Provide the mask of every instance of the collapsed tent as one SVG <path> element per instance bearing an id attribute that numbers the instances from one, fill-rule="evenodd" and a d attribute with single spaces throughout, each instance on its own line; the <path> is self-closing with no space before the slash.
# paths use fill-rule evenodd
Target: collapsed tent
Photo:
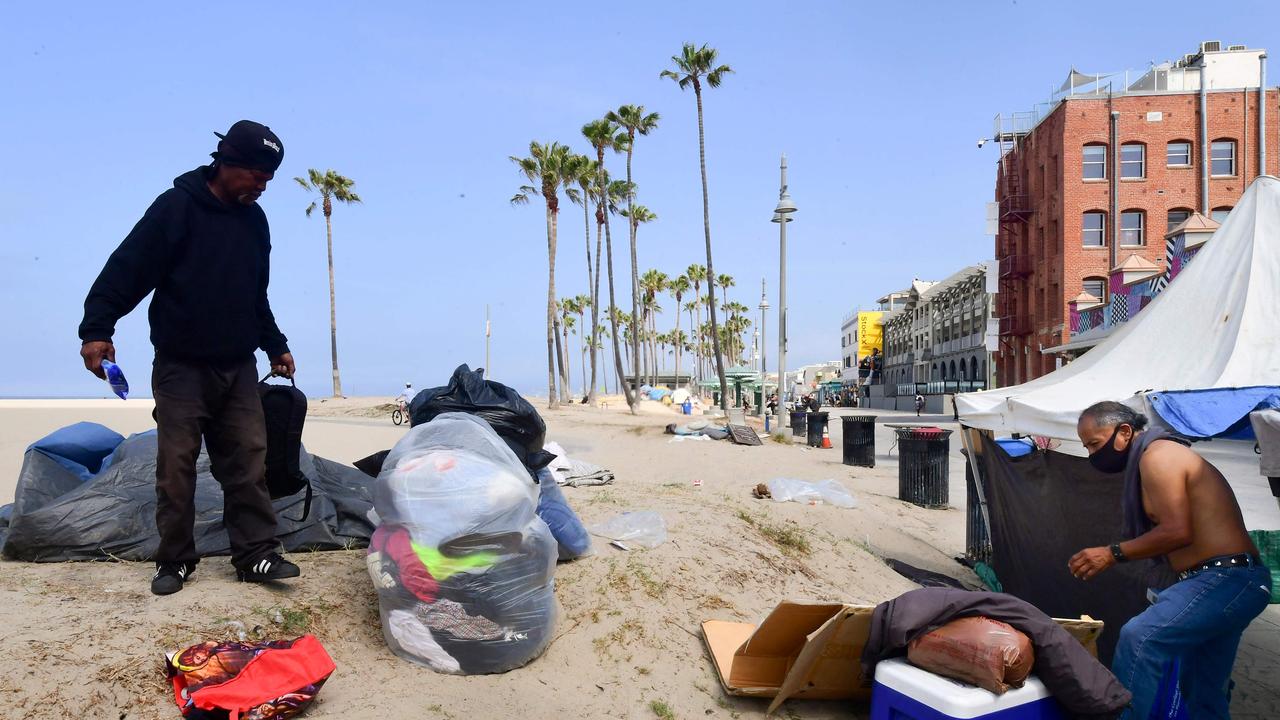
<path id="1" fill-rule="evenodd" d="M 16 487 L 14 503 L 0 511 L 0 544 L 4 558 L 37 562 L 113 559 L 151 561 L 157 548 L 155 474 L 157 439 L 154 430 L 126 438 L 95 423 L 79 423 L 57 431 L 28 447 Z M 286 551 L 336 549 L 365 546 L 374 528 L 366 515 L 372 507 L 371 479 L 356 469 L 302 451 L 300 467 L 313 486 L 312 508 L 303 522 L 290 519 L 300 517 L 306 491 L 275 501 L 279 538 Z M 212 477 L 208 455 L 202 450 L 197 462 L 195 541 L 200 556 L 229 555 L 229 541 L 223 523 L 223 497 L 220 484 Z"/>
<path id="2" fill-rule="evenodd" d="M 1048 375 L 1020 385 L 956 396 L 961 424 L 1002 434 L 1021 433 L 1075 440 L 1075 424 L 1081 410 L 1101 400 L 1119 400 L 1158 419 L 1163 408 L 1153 396 L 1171 398 L 1178 391 L 1235 390 L 1234 396 L 1261 394 L 1255 405 L 1271 394 L 1257 388 L 1280 389 L 1280 328 L 1275 311 L 1280 305 L 1280 179 L 1262 175 L 1247 190 L 1235 208 L 1192 263 L 1138 315 L 1116 328 L 1107 338 L 1077 360 Z M 1228 419 L 1204 406 L 1203 414 L 1213 414 L 1225 431 L 1254 409 L 1247 401 L 1235 408 L 1219 394 L 1182 395 L 1178 413 L 1185 417 L 1189 403 L 1201 401 L 1242 413 Z"/>

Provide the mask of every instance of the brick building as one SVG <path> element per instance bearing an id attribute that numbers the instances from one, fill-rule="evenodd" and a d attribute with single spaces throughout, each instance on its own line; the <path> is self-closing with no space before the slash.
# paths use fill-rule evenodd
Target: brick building
<path id="1" fill-rule="evenodd" d="M 1131 84 L 1112 76 L 1087 76 L 1074 72 L 1044 111 L 997 118 L 995 140 L 1000 146 L 996 188 L 998 226 L 995 247 L 1000 269 L 996 313 L 999 317 L 1000 346 L 995 358 L 999 386 L 1014 385 L 1051 372 L 1063 361 L 1058 349 L 1070 339 L 1069 303 L 1086 293 L 1106 303 L 1109 275 L 1131 256 L 1164 267 L 1166 231 L 1197 212 L 1221 221 L 1258 174 L 1280 167 L 1280 90 L 1261 89 L 1265 81 L 1265 51 L 1203 42 L 1199 51 L 1177 62 L 1157 64 Z"/>

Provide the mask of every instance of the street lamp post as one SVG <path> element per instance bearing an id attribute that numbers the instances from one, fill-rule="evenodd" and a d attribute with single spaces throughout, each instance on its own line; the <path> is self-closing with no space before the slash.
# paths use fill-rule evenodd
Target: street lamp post
<path id="1" fill-rule="evenodd" d="M 779 317 L 778 326 L 779 340 L 778 379 L 780 407 L 785 403 L 786 393 L 786 352 L 787 330 L 786 281 L 786 224 L 792 221 L 790 214 L 797 210 L 788 192 L 786 175 L 787 167 L 785 154 L 780 158 L 781 181 L 779 199 L 772 221 L 780 225 L 779 304 L 778 309 Z M 780 420 L 774 428 L 774 433 L 781 437 L 785 437 L 784 424 Z"/>
<path id="2" fill-rule="evenodd" d="M 765 288 L 765 281 L 762 277 L 762 293 L 760 303 L 758 307 L 760 311 L 759 334 L 761 339 L 760 344 L 760 355 L 759 370 L 761 374 L 763 383 L 763 378 L 767 371 L 767 364 L 766 359 L 767 355 L 766 348 L 767 339 L 766 322 L 767 312 L 770 307 L 768 303 Z"/>

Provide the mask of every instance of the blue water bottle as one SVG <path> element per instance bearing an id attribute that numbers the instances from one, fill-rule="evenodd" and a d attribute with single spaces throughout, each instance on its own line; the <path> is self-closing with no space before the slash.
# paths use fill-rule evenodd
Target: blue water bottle
<path id="1" fill-rule="evenodd" d="M 106 380 L 114 393 L 123 400 L 127 398 L 129 391 L 129 385 L 121 368 L 110 360 L 103 359 L 101 363 L 102 368 L 106 376 Z"/>

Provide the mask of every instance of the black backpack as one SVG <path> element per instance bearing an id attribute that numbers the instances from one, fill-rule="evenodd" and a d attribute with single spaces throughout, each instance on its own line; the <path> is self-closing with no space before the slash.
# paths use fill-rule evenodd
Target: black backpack
<path id="1" fill-rule="evenodd" d="M 313 493 L 310 481 L 300 470 L 300 456 L 302 448 L 302 435 L 307 409 L 307 398 L 290 377 L 290 386 L 271 384 L 265 381 L 273 375 L 269 374 L 259 384 L 259 392 L 263 408 L 267 438 L 266 469 L 266 483 L 271 499 L 292 496 L 305 488 L 306 492 L 302 514 L 295 522 L 304 522 L 309 514 Z"/>

